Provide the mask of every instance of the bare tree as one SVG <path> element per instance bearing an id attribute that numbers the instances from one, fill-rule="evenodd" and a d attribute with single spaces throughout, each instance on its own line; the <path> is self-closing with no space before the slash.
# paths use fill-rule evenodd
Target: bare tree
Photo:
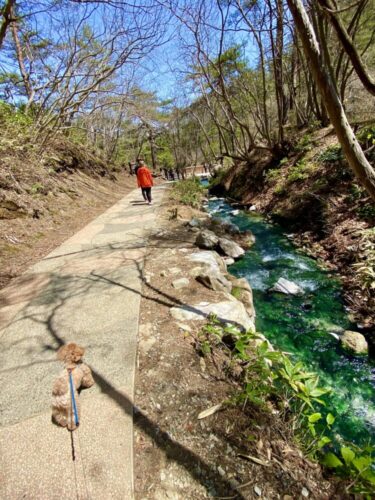
<path id="1" fill-rule="evenodd" d="M 342 104 L 328 70 L 325 67 L 321 49 L 318 44 L 315 32 L 301 0 L 287 0 L 291 12 L 303 46 L 306 58 L 309 60 L 311 69 L 314 79 L 321 94 L 326 108 L 348 162 L 353 171 L 360 182 L 365 188 L 371 197 L 375 200 L 375 172 L 367 160 L 348 121 Z"/>

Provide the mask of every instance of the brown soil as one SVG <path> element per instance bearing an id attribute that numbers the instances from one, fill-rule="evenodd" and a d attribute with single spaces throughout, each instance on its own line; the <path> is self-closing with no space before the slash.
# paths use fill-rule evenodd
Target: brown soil
<path id="1" fill-rule="evenodd" d="M 135 180 L 123 172 L 113 176 L 100 177 L 80 171 L 72 173 L 64 172 L 57 174 L 50 175 L 48 180 L 51 185 L 46 192 L 29 193 L 25 189 L 31 184 L 24 181 L 19 193 L 0 188 L 0 206 L 4 204 L 4 200 L 8 202 L 7 206 L 19 209 L 13 210 L 7 210 L 7 214 L 3 213 L 4 218 L 0 217 L 0 288 L 4 287 L 14 278 L 18 276 L 34 263 L 38 261 L 114 203 L 132 189 L 136 187 Z M 35 185 L 34 179 L 30 181 Z"/>
<path id="2" fill-rule="evenodd" d="M 240 388 L 235 380 L 227 377 L 216 357 L 201 357 L 196 350 L 198 332 L 204 321 L 178 323 L 170 316 L 169 308 L 181 304 L 192 304 L 204 301 L 219 301 L 221 292 L 215 292 L 198 283 L 189 273 L 193 264 L 186 259 L 187 254 L 197 250 L 193 243 L 195 235 L 184 226 L 183 219 L 190 219 L 193 211 L 185 207 L 177 207 L 180 219 L 170 220 L 175 208 L 166 203 L 160 212 L 161 230 L 150 243 L 144 271 L 144 282 L 139 335 L 138 367 L 136 379 L 135 402 L 136 407 L 135 422 L 134 464 L 136 499 L 145 500 L 224 498 L 250 499 L 259 497 L 272 499 L 311 498 L 346 498 L 343 494 L 335 493 L 335 484 L 324 479 L 319 466 L 306 460 L 291 439 L 288 430 L 272 411 L 261 410 L 250 405 L 243 408 L 230 404 L 211 416 L 198 420 L 199 413 L 234 396 Z M 178 290 L 173 288 L 172 281 L 182 277 L 189 278 L 189 286 Z"/>

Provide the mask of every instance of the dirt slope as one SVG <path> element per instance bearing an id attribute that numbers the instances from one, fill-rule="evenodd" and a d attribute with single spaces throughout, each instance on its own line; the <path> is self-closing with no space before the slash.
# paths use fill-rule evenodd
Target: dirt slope
<path id="1" fill-rule="evenodd" d="M 105 164 L 103 160 L 95 156 L 93 152 L 64 140 L 60 139 L 41 152 L 31 147 L 9 142 L 0 141 L 0 287 L 4 287 L 14 277 L 21 273 L 34 262 L 41 258 L 85 225 L 97 215 L 113 204 L 128 191 L 136 187 L 135 180 L 123 171 L 114 171 L 112 166 Z"/>

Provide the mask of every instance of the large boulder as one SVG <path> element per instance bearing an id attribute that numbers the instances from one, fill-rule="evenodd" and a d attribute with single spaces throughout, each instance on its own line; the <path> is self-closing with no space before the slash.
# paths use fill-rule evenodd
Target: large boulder
<path id="1" fill-rule="evenodd" d="M 340 338 L 340 341 L 343 347 L 357 354 L 368 354 L 368 345 L 366 340 L 364 336 L 358 332 L 346 330 Z"/>
<path id="2" fill-rule="evenodd" d="M 237 259 L 242 256 L 245 252 L 246 251 L 242 248 L 236 243 L 226 238 L 220 238 L 218 242 L 220 248 L 225 255 L 234 259 Z"/>
<path id="3" fill-rule="evenodd" d="M 227 271 L 225 263 L 218 253 L 213 251 L 202 251 L 198 252 L 191 253 L 188 260 L 198 264 L 200 268 L 205 268 L 217 273 L 221 273 Z"/>
<path id="4" fill-rule="evenodd" d="M 196 280 L 201 283 L 208 288 L 217 291 L 222 291 L 230 293 L 232 289 L 232 283 L 227 279 L 223 275 L 216 272 L 213 272 L 209 270 L 203 270 L 196 276 Z"/>
<path id="5" fill-rule="evenodd" d="M 235 326 L 242 330 L 250 330 L 255 331 L 254 323 L 247 313 L 243 304 L 234 299 L 215 303 L 201 303 L 194 305 L 187 305 L 180 307 L 173 307 L 170 309 L 170 313 L 173 318 L 179 321 L 200 320 L 204 320 L 211 314 L 216 315 L 218 319 L 224 323 Z"/>
<path id="6" fill-rule="evenodd" d="M 210 249 L 214 249 L 217 245 L 219 243 L 219 239 L 214 232 L 210 231 L 211 230 L 204 229 L 198 233 L 196 239 L 195 244 L 200 248 Z"/>
<path id="7" fill-rule="evenodd" d="M 274 286 L 269 289 L 270 290 L 268 291 L 281 293 L 289 295 L 296 295 L 303 294 L 303 289 L 293 282 L 288 280 L 284 278 L 279 278 L 279 279 L 274 285 Z"/>
<path id="8" fill-rule="evenodd" d="M 208 228 L 216 233 L 216 234 L 221 235 L 229 234 L 234 235 L 240 234 L 240 230 L 238 226 L 228 221 L 226 221 L 216 217 L 215 217 L 213 218 L 212 218 L 209 224 Z"/>

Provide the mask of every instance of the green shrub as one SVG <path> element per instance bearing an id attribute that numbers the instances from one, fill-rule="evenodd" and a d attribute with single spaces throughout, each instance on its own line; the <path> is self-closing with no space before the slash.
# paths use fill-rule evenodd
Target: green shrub
<path id="1" fill-rule="evenodd" d="M 275 187 L 274 192 L 275 194 L 280 196 L 285 194 L 287 191 L 286 186 L 282 184 L 280 184 Z"/>
<path id="2" fill-rule="evenodd" d="M 192 178 L 190 179 L 183 180 L 174 184 L 171 195 L 172 199 L 173 199 L 183 204 L 191 206 L 197 208 L 200 206 L 203 195 L 205 189 L 197 178 Z"/>
<path id="3" fill-rule="evenodd" d="M 265 176 L 267 182 L 272 183 L 274 183 L 279 179 L 280 175 L 280 171 L 277 167 L 276 169 L 272 169 L 268 170 Z"/>
<path id="4" fill-rule="evenodd" d="M 310 163 L 306 163 L 304 159 L 302 159 L 289 169 L 288 178 L 287 176 L 287 181 L 291 183 L 294 182 L 307 179 L 309 176 L 309 174 L 313 168 L 313 165 Z"/>
<path id="5" fill-rule="evenodd" d="M 295 147 L 295 151 L 300 152 L 306 152 L 311 150 L 313 146 L 313 142 L 310 134 L 305 134 L 298 142 L 296 146 Z"/>
<path id="6" fill-rule="evenodd" d="M 375 205 L 370 203 L 367 203 L 362 206 L 359 207 L 356 211 L 360 218 L 367 220 L 373 220 L 375 217 Z"/>
<path id="7" fill-rule="evenodd" d="M 361 145 L 364 149 L 367 149 L 374 145 L 375 145 L 375 125 L 372 125 L 372 126 L 364 128 L 364 129 L 360 131 L 357 135 L 357 137 Z"/>
<path id="8" fill-rule="evenodd" d="M 341 147 L 340 145 L 334 145 L 329 147 L 322 152 L 318 155 L 318 160 L 324 163 L 329 163 L 340 162 L 344 159 Z"/>
<path id="9" fill-rule="evenodd" d="M 199 331 L 197 346 L 203 355 L 211 355 L 213 348 L 220 348 L 227 352 L 230 363 L 238 362 L 242 369 L 242 388 L 233 401 L 243 407 L 249 403 L 267 410 L 266 402 L 270 400 L 280 409 L 279 414 L 295 435 L 300 445 L 309 457 L 317 459 L 328 468 L 333 469 L 340 475 L 351 480 L 347 490 L 361 494 L 370 499 L 375 487 L 374 458 L 374 448 L 369 446 L 362 449 L 351 444 L 333 445 L 329 434 L 336 419 L 326 406 L 324 396 L 331 390 L 319 386 L 319 378 L 317 374 L 306 370 L 301 362 L 294 363 L 285 353 L 273 350 L 269 343 L 258 334 L 250 331 L 242 332 L 232 326 L 227 326 L 219 321 L 215 316 L 210 316 L 207 324 Z M 325 406 L 325 416 L 318 410 Z"/>

